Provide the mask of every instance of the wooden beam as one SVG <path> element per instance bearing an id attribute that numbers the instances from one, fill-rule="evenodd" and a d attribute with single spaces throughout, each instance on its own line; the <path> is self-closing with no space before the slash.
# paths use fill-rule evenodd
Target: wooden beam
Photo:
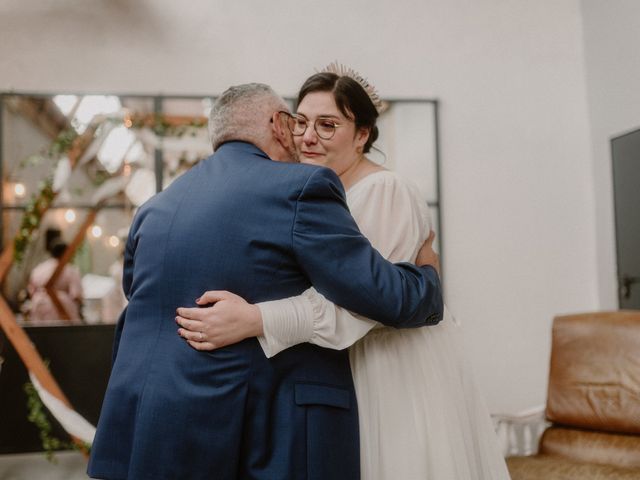
<path id="1" fill-rule="evenodd" d="M 12 110 L 28 119 L 30 121 L 49 138 L 54 139 L 66 128 L 71 127 L 70 123 L 67 119 L 59 110 L 53 101 L 49 98 L 29 97 L 13 97 L 15 100 L 8 102 Z"/>
<path id="2" fill-rule="evenodd" d="M 10 241 L 0 255 L 0 285 L 4 281 L 13 263 L 14 241 Z"/>
<path id="3" fill-rule="evenodd" d="M 75 139 L 71 147 L 67 153 L 67 156 L 70 162 L 71 170 L 75 167 L 78 161 L 93 141 L 98 125 L 90 124 L 82 134 Z"/>
<path id="4" fill-rule="evenodd" d="M 44 363 L 41 357 L 33 345 L 28 336 L 18 323 L 13 312 L 5 299 L 4 295 L 0 295 L 0 325 L 28 370 L 35 375 L 40 383 L 46 390 L 69 408 L 73 408 Z M 72 170 L 82 155 L 90 145 L 98 124 L 91 124 L 84 133 L 75 139 L 71 148 L 67 153 Z M 0 282 L 3 282 L 13 262 L 14 241 L 12 241 L 5 248 L 0 257 Z M 82 441 L 72 436 L 72 440 L 87 457 L 88 453 Z M 56 196 L 55 191 L 53 196 L 49 202 L 41 206 L 41 216 L 49 209 Z"/>
<path id="5" fill-rule="evenodd" d="M 95 209 L 90 210 L 85 220 L 80 227 L 71 243 L 67 247 L 50 278 L 45 285 L 45 290 L 50 297 L 58 313 L 63 320 L 71 321 L 71 317 L 59 298 L 55 285 L 64 268 L 69 262 L 84 239 L 86 235 L 86 230 L 95 220 L 99 207 L 98 205 Z"/>
<path id="6" fill-rule="evenodd" d="M 61 301 L 56 290 L 56 288 L 51 286 L 47 283 L 44 288 L 47 294 L 51 300 L 55 308 L 60 319 L 67 321 L 71 321 L 71 317 L 64 305 Z"/>
<path id="7" fill-rule="evenodd" d="M 14 347 L 28 371 L 32 373 L 46 390 L 69 408 L 73 409 L 72 405 L 62 391 L 54 378 L 43 361 L 37 350 L 23 329 L 18 324 L 13 312 L 3 297 L 4 296 L 0 296 L 0 324 L 7 337 Z M 84 444 L 81 440 L 75 437 L 71 436 L 72 440 L 87 457 L 88 453 Z"/>
<path id="8" fill-rule="evenodd" d="M 82 155 L 90 145 L 98 125 L 91 124 L 82 135 L 78 136 L 73 142 L 72 146 L 67 153 L 70 163 L 71 169 L 75 168 L 78 161 Z M 5 248 L 0 256 L 0 284 L 3 283 L 13 263 L 14 242 L 12 240 Z M 38 206 L 41 219 L 51 206 L 57 194 L 55 191 L 50 201 Z"/>
<path id="9" fill-rule="evenodd" d="M 67 406 L 71 407 L 70 402 L 64 394 L 42 360 L 36 349 L 26 333 L 18 324 L 14 314 L 4 298 L 0 297 L 0 323 L 8 339 L 9 339 L 28 370 L 34 374 L 43 387 Z"/>

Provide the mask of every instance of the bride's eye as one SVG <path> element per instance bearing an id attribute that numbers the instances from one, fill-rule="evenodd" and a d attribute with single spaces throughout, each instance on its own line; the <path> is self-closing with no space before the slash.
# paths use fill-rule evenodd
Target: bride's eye
<path id="1" fill-rule="evenodd" d="M 335 129 L 337 124 L 334 121 L 326 119 L 318 119 L 316 123 L 317 128 L 321 129 L 324 132 L 328 133 L 332 133 L 334 129 Z"/>
<path id="2" fill-rule="evenodd" d="M 306 130 L 307 126 L 307 122 L 306 118 L 297 115 L 291 116 L 290 125 L 291 132 L 295 135 L 303 135 Z"/>

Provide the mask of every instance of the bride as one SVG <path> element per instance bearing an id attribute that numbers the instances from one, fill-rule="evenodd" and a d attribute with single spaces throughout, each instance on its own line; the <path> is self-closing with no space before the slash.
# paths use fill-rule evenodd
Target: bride
<path id="1" fill-rule="evenodd" d="M 334 349 L 350 348 L 350 358 L 359 410 L 362 479 L 370 480 L 399 478 L 405 480 L 501 480 L 509 477 L 488 412 L 476 387 L 462 350 L 460 327 L 445 309 L 445 319 L 437 325 L 413 329 L 392 329 L 353 314 L 333 304 L 312 288 L 299 296 L 250 306 L 231 292 L 217 291 L 207 292 L 197 301 L 201 305 L 217 302 L 212 308 L 179 308 L 179 333 L 197 350 L 210 350 L 256 335 L 268 357 L 303 341 Z M 428 208 L 413 185 L 396 174 L 370 161 L 366 156 L 378 135 L 376 123 L 380 101 L 373 88 L 352 70 L 333 64 L 325 71 L 309 77 L 299 91 L 297 113 L 289 118 L 289 125 L 301 162 L 329 167 L 338 174 L 346 190 L 348 206 L 361 231 L 381 254 L 392 262 L 413 261 L 431 229 Z"/>

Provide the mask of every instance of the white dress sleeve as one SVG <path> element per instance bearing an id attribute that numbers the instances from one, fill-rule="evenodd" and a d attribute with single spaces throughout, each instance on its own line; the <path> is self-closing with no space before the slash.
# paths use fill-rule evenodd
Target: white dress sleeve
<path id="1" fill-rule="evenodd" d="M 384 257 L 393 262 L 413 261 L 427 236 L 431 227 L 427 205 L 418 192 L 417 188 L 393 172 L 381 171 L 364 178 L 347 192 L 347 201 L 352 214 L 361 231 Z M 326 348 L 341 349 L 349 347 L 378 324 L 374 321 L 358 315 L 332 303 L 312 287 L 298 296 L 257 304 L 262 314 L 264 336 L 257 337 L 266 356 L 271 357 L 283 350 L 297 344 L 307 342 Z"/>

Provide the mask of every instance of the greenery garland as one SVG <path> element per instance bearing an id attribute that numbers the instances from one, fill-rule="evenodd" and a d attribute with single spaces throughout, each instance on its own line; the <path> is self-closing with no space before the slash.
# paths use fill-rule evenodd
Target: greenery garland
<path id="1" fill-rule="evenodd" d="M 18 264 L 23 260 L 26 250 L 41 222 L 42 216 L 51 204 L 55 196 L 53 189 L 53 175 L 41 183 L 37 194 L 33 194 L 26 208 L 17 234 L 14 240 L 14 248 L 13 255 L 14 261 Z M 124 120 L 124 124 L 129 128 L 149 128 L 157 135 L 161 137 L 168 136 L 176 136 L 181 137 L 188 133 L 195 137 L 197 129 L 205 127 L 207 123 L 207 119 L 195 119 L 188 123 L 177 125 L 171 123 L 161 114 L 156 114 L 152 116 L 132 116 Z M 69 151 L 79 136 L 75 128 L 69 127 L 60 132 L 43 156 L 55 161 L 52 168 L 54 172 L 61 157 Z M 123 122 L 122 119 L 110 117 L 106 121 L 117 122 Z M 33 163 L 35 158 L 41 158 L 42 156 L 30 156 L 27 161 Z"/>
<path id="2" fill-rule="evenodd" d="M 28 420 L 38 428 L 39 434 L 46 457 L 48 461 L 55 462 L 54 452 L 61 450 L 68 450 L 72 449 L 76 450 L 90 452 L 91 445 L 84 443 L 80 445 L 69 441 L 62 440 L 52 435 L 52 426 L 49 417 L 36 389 L 32 383 L 29 382 L 24 384 L 24 390 L 27 396 Z"/>
<path id="3" fill-rule="evenodd" d="M 38 194 L 33 194 L 25 209 L 20 225 L 19 230 L 14 240 L 14 246 L 13 257 L 16 263 L 20 263 L 23 259 L 27 248 L 33 236 L 34 231 L 37 229 L 41 222 L 43 213 L 47 210 L 53 200 L 55 194 L 53 190 L 53 179 L 50 177 L 41 184 Z"/>
<path id="4" fill-rule="evenodd" d="M 207 125 L 207 119 L 194 119 L 187 123 L 177 125 L 168 121 L 164 115 L 160 114 L 144 115 L 143 116 L 135 115 L 128 117 L 125 121 L 125 125 L 130 128 L 134 128 L 139 129 L 144 128 L 148 128 L 154 132 L 157 136 L 162 137 L 172 136 L 181 137 L 188 133 L 192 136 L 197 135 L 197 130 Z"/>
<path id="5" fill-rule="evenodd" d="M 32 195 L 25 209 L 18 232 L 14 240 L 14 245 L 13 258 L 16 263 L 20 263 L 23 259 L 27 248 L 33 236 L 34 231 L 39 227 L 43 214 L 50 206 L 55 196 L 53 189 L 53 176 L 51 175 L 40 184 L 38 193 Z M 60 157 L 71 149 L 78 135 L 75 129 L 70 127 L 60 132 L 43 155 L 44 156 L 53 160 L 53 172 L 56 168 Z M 26 160 L 32 164 L 35 157 L 33 155 Z"/>

